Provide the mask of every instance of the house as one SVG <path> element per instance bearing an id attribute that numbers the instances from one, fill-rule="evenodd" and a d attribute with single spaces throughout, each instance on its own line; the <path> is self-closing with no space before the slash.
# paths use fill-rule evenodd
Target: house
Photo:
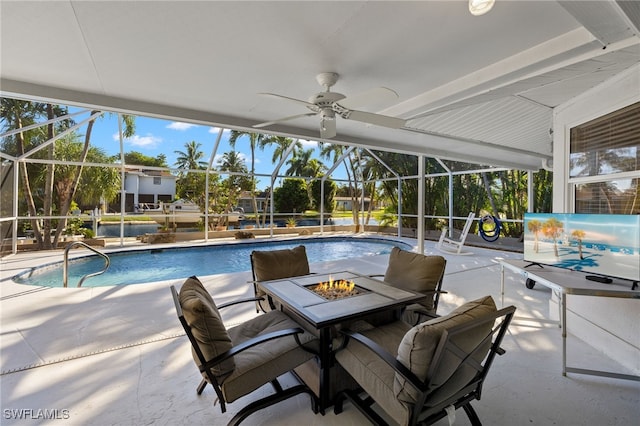
<path id="1" fill-rule="evenodd" d="M 151 170 L 140 168 L 130 168 L 125 171 L 125 212 L 136 212 L 136 207 L 144 204 L 155 206 L 160 202 L 172 202 L 176 197 L 176 183 L 177 177 L 167 171 L 155 170 Z M 109 211 L 116 212 L 120 212 L 120 200 L 119 197 L 114 202 L 109 205 Z"/>
<path id="2" fill-rule="evenodd" d="M 253 197 L 251 196 L 251 192 L 247 191 L 243 191 L 238 199 L 237 206 L 243 209 L 244 213 L 254 213 Z M 256 200 L 258 212 L 263 212 L 265 207 L 268 203 L 267 202 L 267 194 L 264 190 L 256 195 Z"/>
<path id="3" fill-rule="evenodd" d="M 335 196 L 334 200 L 336 204 L 335 211 L 351 211 L 353 207 L 353 200 L 351 197 L 347 197 Z M 370 202 L 370 197 L 364 197 L 363 201 L 364 207 L 363 205 L 363 210 L 368 210 Z M 375 209 L 378 207 L 376 202 L 373 207 Z M 360 204 L 360 199 L 357 199 L 356 202 Z"/>

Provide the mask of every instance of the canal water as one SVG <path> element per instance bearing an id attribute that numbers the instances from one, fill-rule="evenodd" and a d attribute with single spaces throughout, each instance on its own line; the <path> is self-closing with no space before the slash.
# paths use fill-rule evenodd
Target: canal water
<path id="1" fill-rule="evenodd" d="M 154 222 L 124 222 L 124 237 L 134 237 L 148 233 L 156 233 L 161 225 Z M 102 222 L 98 224 L 97 233 L 96 237 L 120 237 L 120 223 L 116 222 Z M 349 225 L 353 224 L 353 219 L 349 218 L 334 218 L 325 220 L 325 225 Z M 319 219 L 302 219 L 297 222 L 298 226 L 318 226 L 320 222 Z M 240 229 L 250 225 L 255 225 L 255 221 L 244 220 L 240 222 Z M 281 227 L 285 226 L 285 220 L 279 221 L 275 221 L 276 226 Z M 376 220 L 370 219 L 369 224 L 373 225 L 377 224 Z M 196 228 L 183 229 L 183 231 L 197 231 Z"/>

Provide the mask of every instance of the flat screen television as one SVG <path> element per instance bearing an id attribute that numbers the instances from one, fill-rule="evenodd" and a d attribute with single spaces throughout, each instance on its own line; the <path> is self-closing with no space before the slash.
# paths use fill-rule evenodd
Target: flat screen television
<path id="1" fill-rule="evenodd" d="M 552 213 L 526 213 L 524 217 L 524 260 L 536 264 L 549 265 L 594 274 L 598 277 L 619 278 L 636 282 L 640 280 L 640 215 L 584 214 Z"/>

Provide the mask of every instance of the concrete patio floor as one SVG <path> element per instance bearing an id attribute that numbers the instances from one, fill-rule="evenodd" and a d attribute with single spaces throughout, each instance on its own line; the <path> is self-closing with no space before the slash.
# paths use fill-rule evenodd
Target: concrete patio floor
<path id="1" fill-rule="evenodd" d="M 200 375 L 192 360 L 188 341 L 177 320 L 169 289 L 172 284 L 180 285 L 182 280 L 128 286 L 87 288 L 42 288 L 16 284 L 9 278 L 27 267 L 61 259 L 62 252 L 23 253 L 2 260 L 0 294 L 1 424 L 139 425 L 156 424 L 223 425 L 252 398 L 269 391 L 268 387 L 229 405 L 227 413 L 221 414 L 210 387 L 199 397 L 195 391 Z M 472 404 L 485 425 L 635 425 L 640 417 L 640 382 L 573 374 L 562 377 L 561 333 L 557 325 L 549 322 L 551 291 L 541 286 L 526 290 L 522 277 L 507 274 L 505 304 L 514 304 L 518 309 L 516 316 L 536 318 L 514 320 L 503 343 L 506 354 L 497 358 L 485 384 L 482 400 Z M 521 258 L 521 253 L 469 247 L 469 256 L 444 255 L 448 261 L 443 288 L 449 292 L 442 296 L 438 314 L 445 314 L 464 302 L 489 294 L 500 303 L 500 258 Z M 322 416 L 311 411 L 308 397 L 301 395 L 256 413 L 244 422 L 248 425 L 366 425 L 366 419 L 349 403 L 338 417 L 331 411 Z M 252 295 L 251 272 L 200 277 L 218 303 Z M 632 374 L 600 351 L 569 334 L 568 359 L 572 366 Z M 388 255 L 311 264 L 313 272 L 351 270 L 371 274 L 384 273 Z M 226 322 L 232 326 L 256 314 L 252 304 L 223 311 Z M 458 410 L 455 425 L 470 424 L 463 411 Z M 429 240 L 424 249 L 429 254 L 441 254 Z M 42 419 L 56 413 L 59 420 Z M 437 424 L 447 425 L 447 419 Z"/>

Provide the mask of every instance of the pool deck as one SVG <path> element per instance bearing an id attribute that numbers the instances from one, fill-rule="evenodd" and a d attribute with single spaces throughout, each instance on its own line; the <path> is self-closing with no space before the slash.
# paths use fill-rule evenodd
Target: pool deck
<path id="1" fill-rule="evenodd" d="M 181 285 L 182 279 L 140 285 L 86 288 L 44 288 L 16 284 L 9 278 L 25 268 L 61 260 L 63 252 L 58 251 L 22 253 L 2 260 L 0 274 L 0 337 L 2 425 L 32 424 L 108 425 L 173 424 L 224 425 L 253 395 L 229 405 L 227 413 L 221 414 L 210 387 L 200 397 L 195 394 L 200 375 L 192 360 L 188 342 L 176 317 L 169 289 L 172 284 Z M 557 326 L 548 323 L 551 291 L 541 286 L 526 290 L 521 277 L 509 275 L 504 303 L 517 305 L 519 315 L 538 319 L 514 321 L 503 345 L 508 353 L 497 358 L 486 382 L 482 400 L 473 404 L 481 419 L 486 425 L 632 425 L 640 418 L 640 383 L 609 378 L 572 374 L 561 376 L 561 335 Z M 489 294 L 500 303 L 500 258 L 522 258 L 516 250 L 492 250 L 480 247 L 465 247 L 468 256 L 444 255 L 448 260 L 443 289 L 450 292 L 442 296 L 438 312 L 443 315 L 465 302 Z M 254 414 L 244 422 L 248 425 L 359 425 L 367 422 L 349 403 L 342 414 L 313 415 L 306 396 L 299 396 Z M 218 303 L 252 295 L 251 271 L 200 277 Z M 625 372 L 622 366 L 579 339 L 569 335 L 569 349 L 572 362 L 582 367 Z M 348 269 L 369 274 L 385 273 L 388 254 L 354 259 L 310 264 L 314 273 Z M 223 311 L 226 323 L 231 326 L 255 315 L 252 303 Z M 61 420 L 41 421 L 36 410 L 56 410 Z M 441 254 L 430 240 L 425 245 L 426 254 Z M 458 410 L 455 424 L 470 424 L 463 412 Z M 83 254 L 81 250 L 73 250 L 73 256 Z M 415 246 L 415 239 L 402 239 Z M 18 420 L 19 412 L 29 419 Z M 256 393 L 267 393 L 267 386 Z M 437 424 L 448 424 L 445 419 Z"/>

